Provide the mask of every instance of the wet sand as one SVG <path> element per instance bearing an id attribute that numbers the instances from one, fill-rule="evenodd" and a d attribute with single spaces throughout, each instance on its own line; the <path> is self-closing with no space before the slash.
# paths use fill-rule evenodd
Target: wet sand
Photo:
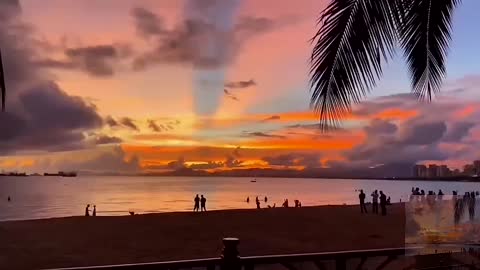
<path id="1" fill-rule="evenodd" d="M 221 253 L 223 237 L 240 237 L 239 252 L 243 256 L 348 250 L 357 249 L 403 247 L 405 236 L 405 217 L 403 204 L 396 204 L 388 207 L 389 215 L 385 217 L 371 214 L 365 215 L 360 214 L 359 206 L 329 206 L 294 208 L 283 208 L 252 210 L 236 210 L 214 211 L 203 213 L 188 213 L 184 212 L 112 217 L 71 217 L 37 220 L 0 222 L 0 269 L 34 269 L 145 262 L 212 257 L 218 257 Z"/>

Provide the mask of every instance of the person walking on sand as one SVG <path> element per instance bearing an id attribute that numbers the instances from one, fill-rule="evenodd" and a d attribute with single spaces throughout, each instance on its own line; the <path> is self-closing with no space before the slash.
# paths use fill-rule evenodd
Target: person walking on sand
<path id="1" fill-rule="evenodd" d="M 90 216 L 90 209 L 89 211 L 90 204 L 87 204 L 86 208 L 85 209 L 85 216 L 88 216 L 86 217 Z"/>
<path id="2" fill-rule="evenodd" d="M 260 209 L 260 200 L 259 202 L 258 198 L 257 196 L 256 205 L 257 209 Z"/>
<path id="3" fill-rule="evenodd" d="M 362 215 L 364 212 L 367 213 L 368 213 L 365 205 L 365 198 L 366 196 L 364 192 L 363 193 L 363 189 L 361 189 L 360 191 L 359 198 L 361 211 Z"/>
<path id="4" fill-rule="evenodd" d="M 203 211 L 207 211 L 206 208 L 206 199 L 203 195 L 202 193 L 200 201 L 201 203 L 201 209 L 202 213 Z"/>
<path id="5" fill-rule="evenodd" d="M 387 198 L 385 194 L 384 195 L 383 191 L 380 191 L 380 202 L 381 212 L 382 216 L 386 216 L 387 213 L 386 208 L 387 202 Z"/>
<path id="6" fill-rule="evenodd" d="M 93 208 L 92 216 L 96 216 L 96 205 L 94 205 Z"/>
<path id="7" fill-rule="evenodd" d="M 267 195 L 266 197 L 265 195 L 264 201 L 266 204 L 268 200 Z"/>
<path id="8" fill-rule="evenodd" d="M 200 208 L 200 199 L 198 194 L 196 194 L 196 197 L 194 199 L 194 207 L 193 211 L 196 212 L 198 212 Z"/>
<path id="9" fill-rule="evenodd" d="M 378 214 L 378 197 L 379 199 L 378 191 L 376 190 L 371 194 L 372 198 L 372 211 L 374 214 Z"/>
<path id="10" fill-rule="evenodd" d="M 247 197 L 246 201 L 248 204 L 250 200 L 249 197 Z"/>

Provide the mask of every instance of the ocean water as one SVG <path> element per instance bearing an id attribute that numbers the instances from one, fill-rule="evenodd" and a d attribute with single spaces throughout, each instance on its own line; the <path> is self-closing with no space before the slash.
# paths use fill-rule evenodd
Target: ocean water
<path id="1" fill-rule="evenodd" d="M 395 202 L 408 200 L 412 186 L 428 191 L 442 189 L 444 193 L 451 194 L 452 190 L 457 190 L 462 194 L 467 191 L 480 190 L 480 183 L 452 182 L 392 181 L 376 180 L 318 179 L 257 178 L 257 182 L 250 182 L 252 178 L 194 177 L 128 177 L 80 176 L 75 178 L 47 177 L 0 177 L 0 220 L 19 220 L 83 215 L 86 204 L 97 205 L 97 215 L 128 215 L 128 211 L 139 213 L 148 213 L 182 211 L 192 211 L 194 194 L 202 194 L 207 197 L 207 210 L 226 209 L 242 209 L 255 208 L 255 197 L 258 196 L 262 202 L 261 208 L 275 204 L 278 208 L 287 197 L 292 206 L 295 199 L 299 199 L 303 206 L 321 205 L 358 204 L 358 189 L 364 189 L 369 200 L 369 194 L 375 189 L 382 190 Z M 268 196 L 268 203 L 263 202 L 264 196 Z M 246 197 L 250 197 L 250 203 L 246 203 Z M 9 203 L 8 196 L 12 199 Z"/>

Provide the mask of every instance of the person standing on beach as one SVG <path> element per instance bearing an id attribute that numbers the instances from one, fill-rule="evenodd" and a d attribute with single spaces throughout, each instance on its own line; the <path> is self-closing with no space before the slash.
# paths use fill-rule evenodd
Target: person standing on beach
<path id="1" fill-rule="evenodd" d="M 471 192 L 470 195 L 470 197 L 468 203 L 468 209 L 469 213 L 470 221 L 473 221 L 475 217 L 475 205 L 476 203 L 475 192 Z"/>
<path id="2" fill-rule="evenodd" d="M 90 205 L 88 203 L 85 210 L 85 216 L 90 216 L 90 210 L 89 209 Z"/>
<path id="3" fill-rule="evenodd" d="M 194 199 L 194 207 L 193 211 L 196 212 L 198 212 L 200 208 L 200 199 L 198 194 L 196 194 L 196 197 Z"/>
<path id="4" fill-rule="evenodd" d="M 361 211 L 361 213 L 367 213 L 367 210 L 365 204 L 365 198 L 366 196 L 364 192 L 363 193 L 363 189 L 361 189 L 360 192 L 359 196 Z"/>
<path id="5" fill-rule="evenodd" d="M 376 190 L 371 194 L 372 198 L 372 211 L 374 214 L 378 214 L 378 197 L 379 199 L 378 191 Z"/>
<path id="6" fill-rule="evenodd" d="M 247 197 L 246 201 L 248 204 L 250 200 L 249 197 Z"/>
<path id="7" fill-rule="evenodd" d="M 268 200 L 267 195 L 266 197 L 265 195 L 264 201 L 266 204 Z"/>
<path id="8" fill-rule="evenodd" d="M 384 191 L 380 191 L 380 202 L 381 212 L 382 216 L 384 216 L 388 213 L 386 211 L 387 199 L 386 195 L 382 192 Z"/>
<path id="9" fill-rule="evenodd" d="M 94 205 L 93 208 L 92 216 L 96 216 L 96 205 Z"/>
<path id="10" fill-rule="evenodd" d="M 201 209 L 202 213 L 203 211 L 207 211 L 206 208 L 206 199 L 203 195 L 202 193 L 200 201 L 201 203 Z"/>

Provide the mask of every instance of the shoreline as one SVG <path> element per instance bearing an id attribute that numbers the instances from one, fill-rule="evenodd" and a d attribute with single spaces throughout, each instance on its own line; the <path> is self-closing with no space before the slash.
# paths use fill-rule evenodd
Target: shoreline
<path id="1" fill-rule="evenodd" d="M 0 222 L 0 232 L 2 232 L 2 245 L 0 245 L 0 269 L 30 269 L 146 262 L 214 257 L 220 256 L 222 246 L 221 239 L 225 237 L 238 237 L 240 241 L 239 252 L 243 256 L 301 253 L 378 248 L 404 247 L 405 241 L 405 213 L 404 204 L 395 204 L 388 207 L 389 213 L 386 217 L 372 214 L 362 215 L 358 206 L 317 206 L 297 208 L 222 210 L 209 211 L 204 213 L 176 212 L 127 216 L 68 217 L 19 221 L 8 221 Z"/>
<path id="2" fill-rule="evenodd" d="M 214 174 L 210 175 L 201 174 L 195 175 L 182 175 L 148 174 L 121 175 L 113 174 L 83 174 L 79 173 L 78 176 L 72 177 L 66 177 L 75 180 L 78 177 L 86 176 L 103 177 L 170 177 L 193 178 L 191 177 L 200 178 L 245 178 L 249 179 L 254 178 L 258 179 L 267 178 L 290 179 L 299 179 L 336 180 L 365 180 L 388 181 L 409 181 L 432 182 L 458 182 L 475 183 L 480 182 L 480 177 L 466 177 L 462 176 L 443 178 L 426 178 L 404 177 L 383 177 L 385 178 L 377 177 L 336 177 L 332 176 L 326 177 L 322 177 L 303 175 L 296 176 L 294 175 L 269 175 L 253 177 L 240 175 L 236 176 L 226 175 L 218 175 Z M 46 177 L 66 178 L 61 176 L 24 175 L 15 176 L 9 175 L 0 175 L 0 180 L 2 177 L 17 178 L 27 178 L 34 177 L 39 178 Z"/>

